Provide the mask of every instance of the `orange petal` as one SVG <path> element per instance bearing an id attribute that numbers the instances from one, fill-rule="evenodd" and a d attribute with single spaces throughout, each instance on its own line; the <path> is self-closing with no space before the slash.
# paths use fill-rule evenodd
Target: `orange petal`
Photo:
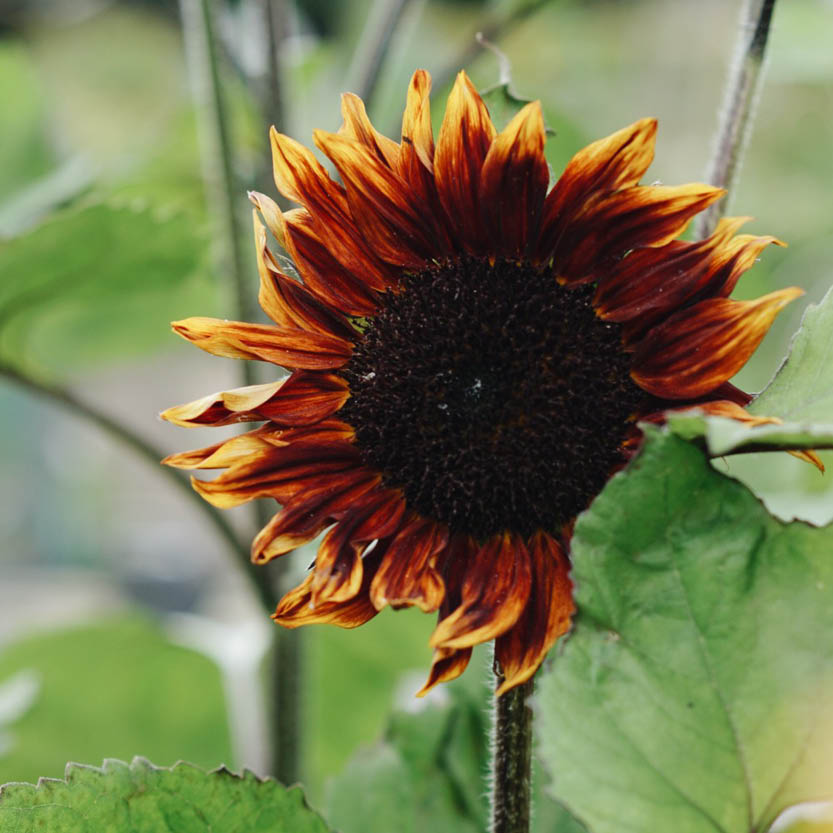
<path id="1" fill-rule="evenodd" d="M 262 447 L 253 451 L 244 459 L 231 465 L 223 474 L 211 481 L 193 480 L 193 486 L 202 497 L 219 508 L 227 508 L 245 503 L 255 498 L 272 497 L 284 505 L 298 493 L 315 485 L 325 483 L 332 475 L 359 468 L 360 463 L 355 446 L 349 443 L 295 443 L 280 447 L 264 442 Z M 210 457 L 202 467 L 211 462 Z"/>
<path id="2" fill-rule="evenodd" d="M 306 287 L 282 273 L 267 246 L 266 229 L 253 211 L 255 244 L 260 283 L 258 300 L 262 309 L 279 326 L 285 328 L 297 328 L 309 331 L 320 332 L 352 341 L 355 337 L 355 331 L 341 314 L 312 295 Z"/>
<path id="3" fill-rule="evenodd" d="M 734 236 L 739 227 L 750 218 L 722 218 L 713 234 L 704 240 L 693 242 L 673 241 L 663 246 L 641 248 L 630 253 L 601 279 L 594 301 L 598 314 L 604 319 L 619 322 L 634 320 L 643 330 L 654 324 L 659 316 L 678 309 L 696 297 L 728 297 L 739 278 L 753 263 L 763 249 L 771 243 L 782 245 L 776 238 L 747 235 Z"/>
<path id="4" fill-rule="evenodd" d="M 440 200 L 449 217 L 454 218 L 464 245 L 469 251 L 478 254 L 484 251 L 485 231 L 480 220 L 479 188 L 482 167 L 496 133 L 484 103 L 465 73 L 461 71 L 449 96 L 438 138 L 434 160 L 435 179 Z"/>
<path id="5" fill-rule="evenodd" d="M 430 110 L 430 98 L 431 79 L 429 73 L 424 70 L 418 70 L 413 74 L 409 86 L 402 124 L 402 144 L 400 148 L 400 174 L 405 182 L 410 182 L 414 167 L 413 162 L 418 161 L 428 172 L 433 173 L 434 144 Z"/>
<path id="6" fill-rule="evenodd" d="M 269 420 L 282 425 L 301 425 L 315 423 L 331 415 L 341 407 L 350 395 L 346 380 L 332 374 L 297 372 L 279 381 L 215 393 L 195 401 L 168 409 L 159 416 L 165 420 L 184 427 L 194 427 L 207 425 L 218 426 L 250 421 Z"/>
<path id="7" fill-rule="evenodd" d="M 303 625 L 316 624 L 329 624 L 347 628 L 353 628 L 361 625 L 373 618 L 378 613 L 369 600 L 368 589 L 385 547 L 380 546 L 364 558 L 362 583 L 357 593 L 351 598 L 345 601 L 330 601 L 319 604 L 312 604 L 312 584 L 315 576 L 311 572 L 302 584 L 287 593 L 280 601 L 272 617 L 275 622 L 287 628 L 295 628 Z"/>
<path id="8" fill-rule="evenodd" d="M 361 584 L 362 572 L 361 553 L 371 541 L 392 535 L 398 527 L 404 513 L 404 501 L 399 493 L 388 490 L 381 490 L 364 495 L 356 500 L 350 511 L 324 538 L 319 548 L 315 563 L 312 587 L 312 600 L 314 604 L 330 601 L 344 601 L 354 596 Z"/>
<path id="9" fill-rule="evenodd" d="M 436 648 L 434 652 L 431 669 L 427 681 L 416 695 L 418 697 L 423 697 L 437 684 L 450 681 L 460 676 L 467 666 L 472 654 L 472 648 L 456 649 Z"/>
<path id="10" fill-rule="evenodd" d="M 668 243 L 684 231 L 691 218 L 725 194 L 724 190 L 696 183 L 680 186 L 636 186 L 624 189 L 590 203 L 573 218 L 566 221 L 563 233 L 553 253 L 553 264 L 561 282 L 577 282 L 597 279 L 602 268 L 608 268 L 628 251 L 643 246 L 661 246 Z"/>
<path id="11" fill-rule="evenodd" d="M 701 396 L 713 390 L 732 376 L 744 365 L 765 335 L 779 310 L 804 292 L 797 287 L 776 291 L 753 301 L 738 301 L 721 298 L 705 300 L 672 316 L 649 332 L 636 349 L 631 376 L 644 390 L 662 398 L 683 399 Z"/>
<path id="12" fill-rule="evenodd" d="M 332 523 L 342 518 L 354 501 L 379 485 L 381 477 L 377 474 L 360 469 L 330 476 L 324 482 L 310 486 L 297 494 L 269 522 L 257 535 L 252 544 L 252 562 L 260 564 L 265 563 L 313 539 Z"/>
<path id="13" fill-rule="evenodd" d="M 789 450 L 788 453 L 797 458 L 814 466 L 823 474 L 825 471 L 825 466 L 817 454 L 811 450 Z"/>
<path id="14" fill-rule="evenodd" d="M 467 564 L 462 586 L 460 605 L 449 615 L 438 623 L 430 641 L 431 647 L 458 648 L 470 647 L 500 635 L 513 626 L 520 616 L 528 600 L 531 583 L 530 555 L 522 539 L 513 533 L 504 533 L 491 537 L 479 550 L 475 558 Z"/>
<path id="15" fill-rule="evenodd" d="M 448 544 L 448 531 L 433 521 L 415 517 L 406 524 L 392 541 L 370 588 L 371 601 L 380 610 L 388 603 L 394 608 L 416 605 L 425 612 L 430 612 L 438 609 L 445 595 L 445 584 L 437 568 L 437 559 Z"/>
<path id="16" fill-rule="evenodd" d="M 547 260 L 552 254 L 572 217 L 578 214 L 591 198 L 637 184 L 653 160 L 657 123 L 655 119 L 646 118 L 589 145 L 577 153 L 571 160 L 547 197 L 543 211 L 543 221 L 537 253 L 537 260 Z"/>
<path id="17" fill-rule="evenodd" d="M 416 204 L 410 204 L 410 190 L 400 177 L 363 145 L 346 137 L 317 130 L 314 134 L 316 144 L 333 162 L 345 183 L 351 214 L 356 224 L 377 255 L 387 262 L 399 266 L 418 268 L 437 253 L 437 242 L 432 239 L 430 229 Z"/>
<path id="18" fill-rule="evenodd" d="M 280 328 L 264 325 L 202 317 L 195 317 L 172 323 L 174 331 L 207 352 L 224 357 L 247 359 L 257 359 L 292 368 L 318 370 L 342 367 L 352 353 L 352 345 L 344 339 L 322 333 Z"/>
<path id="19" fill-rule="evenodd" d="M 342 113 L 344 121 L 339 133 L 360 143 L 383 164 L 394 170 L 398 169 L 400 150 L 399 144 L 375 130 L 368 117 L 364 103 L 361 98 L 351 93 L 344 93 L 342 97 Z"/>
<path id="20" fill-rule="evenodd" d="M 357 280 L 363 280 L 370 286 L 375 280 L 384 283 L 385 276 L 389 276 L 389 270 L 369 247 L 353 221 L 344 188 L 332 180 L 310 150 L 272 128 L 270 135 L 273 153 L 273 169 L 277 186 L 286 197 L 305 206 L 311 218 L 314 231 L 324 248 L 337 258 L 339 264 Z"/>
<path id="21" fill-rule="evenodd" d="M 504 680 L 496 692 L 497 696 L 531 678 L 558 637 L 569 629 L 571 616 L 575 609 L 572 598 L 572 583 L 569 577 L 569 560 L 559 544 L 548 534 L 539 531 L 530 542 L 530 554 L 532 566 L 532 586 L 526 607 L 515 625 L 495 640 L 495 654 L 504 675 Z"/>
<path id="22" fill-rule="evenodd" d="M 480 201 L 492 253 L 506 257 L 515 257 L 526 254 L 538 232 L 538 226 L 549 180 L 549 174 L 544 152 L 546 137 L 540 102 L 533 102 L 522 108 L 491 144 L 482 168 L 480 186 Z"/>
<path id="23" fill-rule="evenodd" d="M 173 454 L 165 458 L 161 463 L 175 468 L 186 469 L 204 469 L 225 468 L 268 450 L 269 444 L 261 437 L 260 429 L 236 436 L 228 440 L 220 442 L 204 448 Z"/>

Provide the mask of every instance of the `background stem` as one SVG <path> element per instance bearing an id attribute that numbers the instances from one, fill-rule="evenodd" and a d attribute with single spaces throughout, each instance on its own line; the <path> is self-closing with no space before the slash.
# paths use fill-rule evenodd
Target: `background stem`
<path id="1" fill-rule="evenodd" d="M 226 542 L 249 579 L 258 598 L 266 610 L 271 611 L 275 603 L 275 597 L 268 574 L 251 563 L 248 545 L 241 542 L 232 528 L 217 509 L 202 499 L 192 488 L 188 479 L 172 468 L 160 466 L 160 461 L 165 455 L 163 451 L 155 447 L 123 425 L 92 406 L 82 401 L 69 391 L 33 378 L 4 362 L 0 362 L 0 375 L 36 395 L 54 402 L 86 420 L 129 447 L 142 458 L 151 463 L 156 470 L 179 488 L 185 496 L 207 516 L 221 537 Z"/>
<path id="2" fill-rule="evenodd" d="M 528 833 L 530 826 L 532 727 L 532 712 L 526 702 L 533 689 L 533 680 L 515 687 L 496 699 L 494 712 L 492 746 L 491 833 Z M 497 686 L 503 682 L 503 677 L 496 664 Z"/>
<path id="3" fill-rule="evenodd" d="M 749 137 L 762 84 L 765 51 L 776 0 L 746 0 L 741 17 L 740 30 L 735 49 L 735 53 L 727 84 L 707 180 L 712 185 L 732 189 L 738 178 L 743 154 Z M 695 234 L 700 238 L 708 237 L 727 210 L 728 200 L 723 198 L 698 216 Z"/>

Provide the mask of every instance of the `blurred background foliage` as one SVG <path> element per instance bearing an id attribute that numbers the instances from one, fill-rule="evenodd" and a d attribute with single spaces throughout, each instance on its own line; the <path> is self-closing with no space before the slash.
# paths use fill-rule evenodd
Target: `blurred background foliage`
<path id="1" fill-rule="evenodd" d="M 65 387 L 158 446 L 162 453 L 216 442 L 218 432 L 184 432 L 159 424 L 154 415 L 167 406 L 241 384 L 233 363 L 209 358 L 171 336 L 168 321 L 191 315 L 233 316 L 233 294 L 217 221 L 216 162 L 211 158 L 189 76 L 178 5 L 172 0 L 0 0 L 0 365 Z M 259 766 L 258 752 L 234 744 L 226 717 L 233 708 L 228 663 L 197 640 L 184 647 L 170 616 L 186 611 L 230 632 L 264 618 L 224 545 L 182 494 L 130 450 L 75 416 L 0 378 L 0 782 L 60 775 L 67 759 L 97 764 L 102 757 L 141 754 L 164 766 L 181 757 L 202 765 Z M 410 73 L 423 66 L 434 74 L 434 124 L 455 71 L 464 65 L 481 89 L 498 82 L 498 60 L 473 39 L 482 30 L 511 60 L 516 95 L 541 99 L 552 136 L 546 150 L 555 175 L 583 143 L 649 114 L 661 119 L 657 156 L 649 176 L 666 184 L 696 180 L 705 172 L 740 5 L 736 0 L 414 0 L 404 5 L 368 109 L 379 128 L 395 136 Z M 735 292 L 747 298 L 796 283 L 808 295 L 787 309 L 737 381 L 744 389 L 760 390 L 776 369 L 807 301 L 819 300 L 833 281 L 833 4 L 828 0 L 790 0 L 777 5 L 766 83 L 744 170 L 729 211 L 758 218 L 749 228 L 788 240 L 790 248 L 768 250 Z M 269 97 L 262 0 L 217 2 L 222 75 L 242 226 L 247 229 L 246 186 L 271 192 L 265 122 L 278 115 L 281 129 L 308 143 L 312 127 L 338 128 L 338 93 L 361 88 L 368 31 L 393 3 L 363 0 L 282 1 L 281 101 Z M 359 744 L 371 742 L 383 729 L 393 699 L 409 702 L 419 683 L 399 688 L 403 671 L 428 668 L 431 617 L 386 612 L 358 633 L 314 628 L 306 638 L 303 771 L 314 803 L 324 802 L 324 781 L 340 771 Z M 717 461 L 719 469 L 744 480 L 780 515 L 825 522 L 833 518 L 832 479 L 782 453 Z M 242 510 L 229 515 L 244 535 L 252 519 Z M 248 294 L 257 295 L 256 271 L 248 261 Z M 336 808 L 345 783 L 343 775 L 330 794 Z M 302 571 L 311 558 L 303 552 L 292 561 Z"/>

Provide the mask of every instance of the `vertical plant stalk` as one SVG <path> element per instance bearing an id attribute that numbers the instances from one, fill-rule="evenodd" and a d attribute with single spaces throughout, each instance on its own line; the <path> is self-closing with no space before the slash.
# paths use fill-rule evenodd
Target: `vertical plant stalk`
<path id="1" fill-rule="evenodd" d="M 530 833 L 531 795 L 532 713 L 527 701 L 533 690 L 533 679 L 497 697 L 495 702 L 492 734 L 491 833 Z M 495 660 L 495 674 L 498 687 L 503 681 L 503 676 Z"/>
<path id="2" fill-rule="evenodd" d="M 765 53 L 775 4 L 775 0 L 746 0 L 741 17 L 740 29 L 732 65 L 727 82 L 720 119 L 707 179 L 710 184 L 731 189 L 737 180 L 743 155 L 751 130 L 762 85 Z M 716 202 L 698 217 L 696 235 L 702 239 L 712 233 L 721 217 L 726 213 L 726 199 Z"/>
<path id="3" fill-rule="evenodd" d="M 246 276 L 248 263 L 244 247 L 240 217 L 237 210 L 238 200 L 244 192 L 234 175 L 233 156 L 227 112 L 221 86 L 218 51 L 216 40 L 212 0 L 180 0 L 184 37 L 194 92 L 201 115 L 201 138 L 203 146 L 203 172 L 209 192 L 209 204 L 214 206 L 217 213 L 217 230 L 222 249 L 224 270 L 229 274 L 235 309 L 235 317 L 239 320 L 256 320 L 257 311 L 253 302 L 254 293 Z M 254 383 L 254 367 L 252 362 L 240 362 L 245 385 Z"/>
<path id="4" fill-rule="evenodd" d="M 350 85 L 364 102 L 369 111 L 377 88 L 382 67 L 389 51 L 393 36 L 410 0 L 376 0 L 370 13 L 365 27 L 363 31 L 348 74 Z"/>
<path id="5" fill-rule="evenodd" d="M 246 277 L 249 262 L 245 253 L 240 218 L 236 209 L 244 192 L 234 173 L 230 128 L 220 80 L 219 53 L 216 40 L 212 0 L 180 0 L 185 41 L 197 100 L 203 115 L 204 172 L 211 192 L 209 197 L 219 211 L 219 231 L 232 284 L 236 319 L 255 322 L 258 313 L 253 289 Z M 271 773 L 284 784 L 299 781 L 301 738 L 300 706 L 302 698 L 299 688 L 301 680 L 301 643 L 297 633 L 277 628 L 273 638 L 272 668 L 268 676 L 268 699 L 274 706 L 272 718 Z M 269 519 L 265 501 L 257 501 L 254 508 L 255 518 L 260 527 Z M 253 362 L 241 362 L 244 385 L 253 384 L 256 380 Z M 274 572 L 277 593 L 283 592 L 285 566 Z"/>

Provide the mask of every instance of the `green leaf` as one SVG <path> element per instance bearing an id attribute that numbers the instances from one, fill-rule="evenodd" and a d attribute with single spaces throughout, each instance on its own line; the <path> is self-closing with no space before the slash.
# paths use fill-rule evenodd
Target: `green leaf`
<path id="1" fill-rule="evenodd" d="M 181 763 L 171 768 L 157 768 L 142 758 L 135 758 L 130 765 L 114 760 L 106 760 L 101 768 L 68 764 L 65 781 L 42 779 L 38 785 L 10 784 L 0 789 L 0 833 L 130 833 L 197 833 L 215 831 L 226 833 L 327 833 L 329 829 L 321 818 L 308 807 L 300 787 L 286 788 L 271 779 L 261 780 L 248 771 L 241 778 L 223 768 L 207 773 L 190 764 Z"/>
<path id="2" fill-rule="evenodd" d="M 147 201 L 136 199 L 129 203 L 112 201 L 92 203 L 64 211 L 27 233 L 0 244 L 0 349 L 7 355 L 22 357 L 25 361 L 58 372 L 77 368 L 80 363 L 100 362 L 135 354 L 169 340 L 169 321 L 184 314 L 207 311 L 213 304 L 213 289 L 209 281 L 196 273 L 205 263 L 204 228 L 185 212 L 166 213 Z"/>
<path id="3" fill-rule="evenodd" d="M 784 524 L 771 518 L 747 489 L 716 472 L 698 449 L 670 433 L 648 427 L 644 449 L 628 470 L 614 477 L 577 524 L 572 546 L 578 615 L 574 630 L 542 681 L 537 697 L 540 755 L 552 773 L 552 792 L 594 833 L 672 830 L 677 833 L 759 833 L 787 806 L 833 796 L 833 706 L 829 694 L 833 676 L 833 557 L 833 528 L 818 529 L 802 523 Z"/>

